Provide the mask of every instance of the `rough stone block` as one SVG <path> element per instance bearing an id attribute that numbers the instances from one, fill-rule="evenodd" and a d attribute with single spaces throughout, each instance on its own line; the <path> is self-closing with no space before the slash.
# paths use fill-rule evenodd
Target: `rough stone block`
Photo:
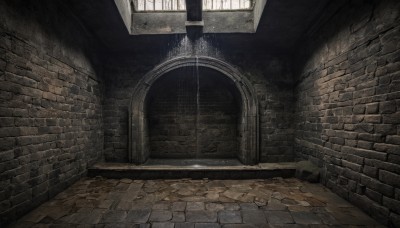
<path id="1" fill-rule="evenodd" d="M 400 145 L 400 136 L 398 135 L 390 135 L 386 136 L 386 143 Z"/>
<path id="2" fill-rule="evenodd" d="M 300 179 L 308 181 L 314 183 L 319 182 L 320 174 L 320 168 L 315 165 L 309 161 L 301 161 L 297 163 L 296 173 L 296 177 Z"/>
<path id="3" fill-rule="evenodd" d="M 378 169 L 375 167 L 370 166 L 366 165 L 365 165 L 363 169 L 363 173 L 373 178 L 377 178 L 378 174 Z"/>
<path id="4" fill-rule="evenodd" d="M 380 170 L 379 173 L 379 180 L 385 183 L 398 188 L 400 187 L 400 174 L 397 174 L 383 170 Z"/>
<path id="5" fill-rule="evenodd" d="M 381 116 L 379 115 L 368 115 L 364 116 L 364 121 L 368 123 L 380 123 L 381 121 Z"/>
<path id="6" fill-rule="evenodd" d="M 375 179 L 362 175 L 361 176 L 361 184 L 362 184 L 382 194 L 387 196 L 392 197 L 394 193 L 394 189 L 392 186 L 382 183 L 379 181 Z"/>
<path id="7" fill-rule="evenodd" d="M 361 172 L 362 168 L 362 166 L 358 164 L 346 161 L 347 160 L 342 160 L 342 164 L 344 168 L 345 167 L 348 168 L 357 172 Z"/>
<path id="8" fill-rule="evenodd" d="M 373 146 L 373 142 L 371 142 L 359 140 L 357 143 L 357 147 L 360 148 L 371 150 Z"/>
<path id="9" fill-rule="evenodd" d="M 397 200 L 383 196 L 383 204 L 382 202 L 383 206 L 384 206 L 388 208 L 392 211 L 398 214 L 400 214 L 400 201 L 398 200 Z"/>
<path id="10" fill-rule="evenodd" d="M 375 133 L 378 134 L 391 135 L 396 134 L 396 126 L 392 124 L 378 124 L 374 126 L 375 130 Z"/>
<path id="11" fill-rule="evenodd" d="M 394 101 L 389 101 L 385 102 L 381 102 L 379 106 L 379 112 L 382 114 L 391 114 L 395 112 L 396 112 L 396 102 Z"/>
<path id="12" fill-rule="evenodd" d="M 384 114 L 383 117 L 383 123 L 386 124 L 400 124 L 400 112 L 395 112 L 397 113 L 389 114 Z"/>
<path id="13" fill-rule="evenodd" d="M 380 134 L 371 134 L 365 133 L 361 133 L 358 135 L 358 139 L 361 140 L 363 140 L 373 142 L 383 142 L 384 138 L 384 136 Z"/>
<path id="14" fill-rule="evenodd" d="M 374 103 L 370 104 L 367 104 L 366 107 L 366 113 L 369 114 L 377 114 L 379 109 L 379 103 Z"/>
<path id="15" fill-rule="evenodd" d="M 392 212 L 391 214 L 390 212 L 390 214 L 389 221 L 390 219 L 389 223 L 392 227 L 396 227 L 400 226 L 400 215 Z"/>
<path id="16" fill-rule="evenodd" d="M 382 194 L 373 190 L 372 190 L 368 188 L 366 188 L 365 193 L 366 196 L 370 199 L 380 204 L 382 204 Z"/>

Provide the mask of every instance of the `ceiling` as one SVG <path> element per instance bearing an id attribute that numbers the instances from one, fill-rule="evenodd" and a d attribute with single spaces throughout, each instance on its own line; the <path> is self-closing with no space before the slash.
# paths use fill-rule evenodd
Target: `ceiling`
<path id="1" fill-rule="evenodd" d="M 303 36 L 320 17 L 324 13 L 324 9 L 331 0 L 268 0 L 259 24 L 257 32 L 253 34 L 217 34 L 213 35 L 219 42 L 223 46 L 240 51 L 256 50 L 270 53 L 291 54 L 296 48 L 296 46 Z M 176 35 L 129 35 L 125 27 L 113 0 L 68 0 L 72 10 L 80 19 L 86 28 L 99 40 L 103 47 L 103 52 L 130 52 L 141 53 L 156 52 L 166 46 L 171 40 L 176 39 Z"/>

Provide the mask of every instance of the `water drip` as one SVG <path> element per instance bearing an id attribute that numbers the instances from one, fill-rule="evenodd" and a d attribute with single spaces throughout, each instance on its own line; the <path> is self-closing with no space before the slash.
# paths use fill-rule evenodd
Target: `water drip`
<path id="1" fill-rule="evenodd" d="M 196 61 L 195 66 L 196 85 L 196 90 L 197 88 L 196 95 L 196 157 L 199 157 L 200 153 L 199 148 L 200 143 L 199 140 L 200 114 L 200 94 L 199 69 L 198 58 L 199 57 L 195 56 Z"/>

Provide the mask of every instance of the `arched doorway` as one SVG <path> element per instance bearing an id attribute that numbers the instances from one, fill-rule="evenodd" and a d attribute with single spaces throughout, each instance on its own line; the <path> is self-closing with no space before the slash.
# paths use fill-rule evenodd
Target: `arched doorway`
<path id="1" fill-rule="evenodd" d="M 152 98 L 152 88 L 157 85 L 165 75 L 166 81 L 169 74 L 176 70 L 181 71 L 198 69 L 199 74 L 200 69 L 218 74 L 219 84 L 223 84 L 226 91 L 229 91 L 234 98 L 236 105 L 240 103 L 236 110 L 240 112 L 235 114 L 237 123 L 236 127 L 237 157 L 244 164 L 257 164 L 259 159 L 258 142 L 258 131 L 259 127 L 257 98 L 254 90 L 248 80 L 242 76 L 238 70 L 223 61 L 208 57 L 182 57 L 170 60 L 156 67 L 150 72 L 143 77 L 133 91 L 130 112 L 129 135 L 129 158 L 131 163 L 142 164 L 151 156 L 151 150 L 158 147 L 149 143 L 154 143 L 155 135 L 150 133 L 151 127 L 154 127 L 154 120 L 148 120 L 149 113 L 156 111 L 148 108 L 147 104 Z M 227 153 L 222 153 L 223 150 L 219 150 L 211 147 L 206 154 L 211 155 L 211 151 L 215 151 L 213 156 L 228 156 Z M 198 150 L 201 149 L 201 145 L 206 145 L 206 142 L 197 142 L 196 157 L 202 157 Z M 201 130 L 201 121 L 196 123 L 198 127 L 191 128 L 197 131 Z M 196 140 L 202 140 L 201 137 L 196 137 Z M 196 120 L 201 120 L 201 115 Z M 233 142 L 232 138 L 227 140 Z M 208 86 L 203 86 L 204 90 Z M 214 89 L 209 86 L 208 89 Z M 197 88 L 201 89 L 202 85 Z M 198 104 L 200 102 L 192 102 Z M 221 155 L 217 155 L 220 151 Z"/>

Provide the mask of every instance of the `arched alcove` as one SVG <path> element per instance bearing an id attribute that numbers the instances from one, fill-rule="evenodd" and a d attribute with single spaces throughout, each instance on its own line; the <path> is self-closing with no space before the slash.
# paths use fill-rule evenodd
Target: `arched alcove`
<path id="1" fill-rule="evenodd" d="M 146 97 L 146 105 L 145 110 L 148 129 L 150 158 L 161 159 L 167 158 L 192 159 L 233 159 L 238 157 L 241 138 L 240 130 L 241 100 L 240 93 L 232 81 L 221 73 L 212 69 L 203 67 L 186 67 L 173 70 L 165 74 L 153 83 Z"/>
<path id="2" fill-rule="evenodd" d="M 240 108 L 241 112 L 238 122 L 239 145 L 238 152 L 238 159 L 244 164 L 252 165 L 258 163 L 259 159 L 258 131 L 259 127 L 258 114 L 258 104 L 256 94 L 249 81 L 236 69 L 230 65 L 218 59 L 207 57 L 180 57 L 164 62 L 156 67 L 141 79 L 133 91 L 130 110 L 129 137 L 129 158 L 131 163 L 142 164 L 150 157 L 149 134 L 146 105 L 148 93 L 159 78 L 176 69 L 190 68 L 207 68 L 218 72 L 226 77 L 236 88 L 240 98 Z"/>

